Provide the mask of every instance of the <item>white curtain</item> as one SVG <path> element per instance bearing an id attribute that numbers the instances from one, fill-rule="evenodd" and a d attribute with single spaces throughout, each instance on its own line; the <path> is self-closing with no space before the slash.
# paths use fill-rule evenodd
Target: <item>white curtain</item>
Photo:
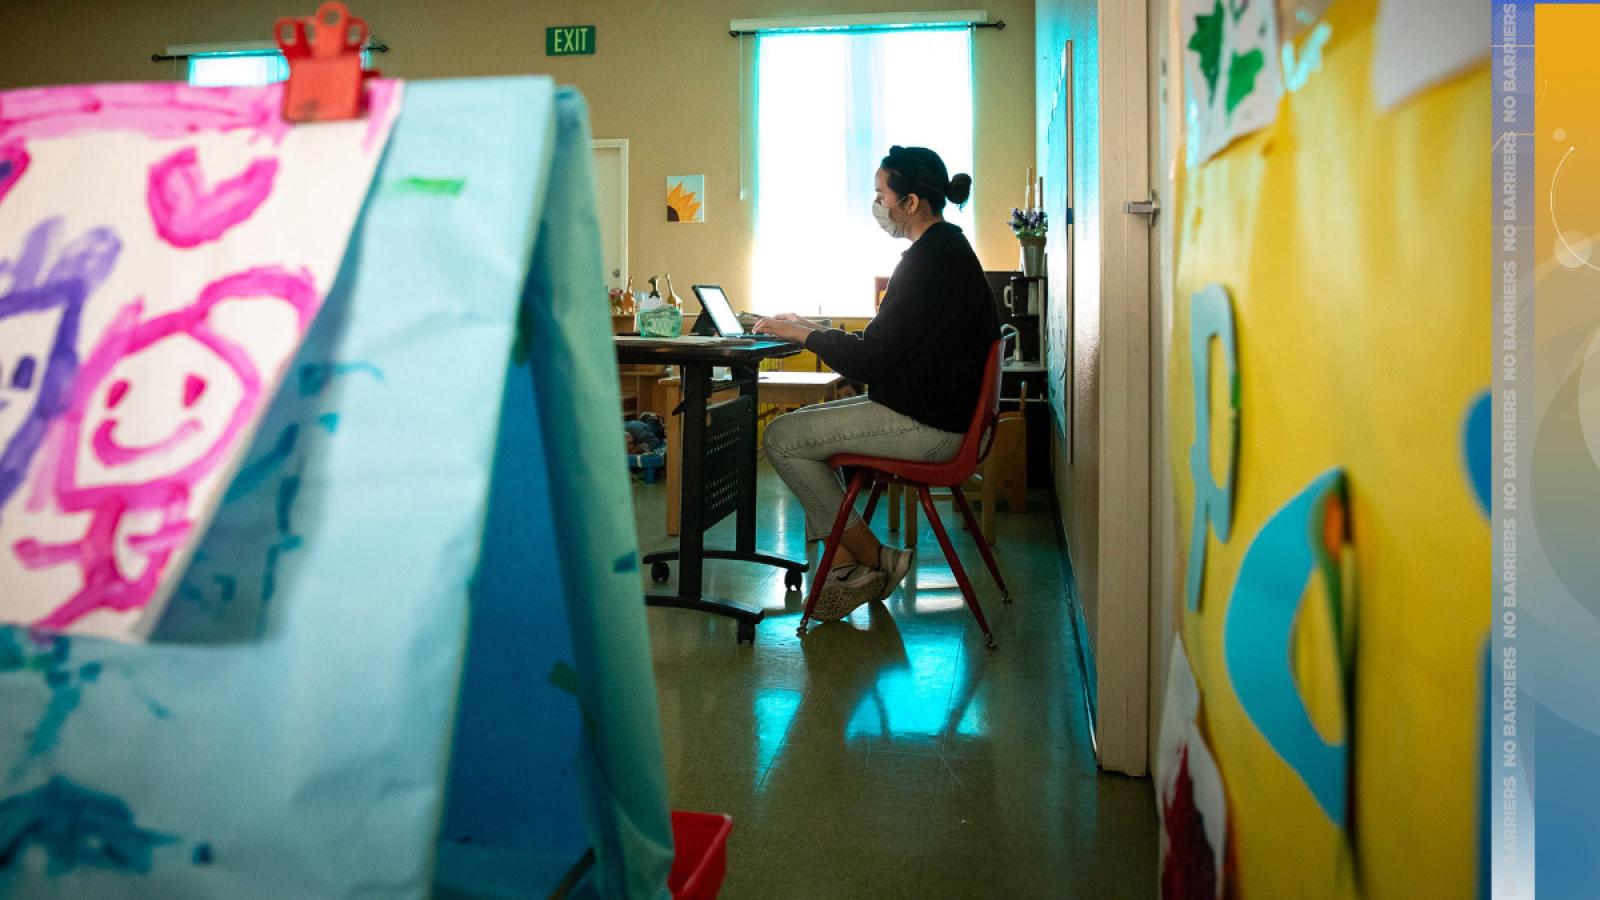
<path id="1" fill-rule="evenodd" d="M 792 311 L 806 315 L 871 316 L 874 276 L 889 276 L 908 242 L 891 239 L 878 228 L 871 213 L 874 172 L 892 144 L 927 147 L 940 154 L 952 174 L 972 171 L 973 135 L 971 31 L 962 29 L 912 29 L 880 32 L 764 35 L 758 36 L 757 217 L 754 310 L 765 313 Z M 964 211 L 948 204 L 945 217 L 972 234 L 971 202 Z"/>

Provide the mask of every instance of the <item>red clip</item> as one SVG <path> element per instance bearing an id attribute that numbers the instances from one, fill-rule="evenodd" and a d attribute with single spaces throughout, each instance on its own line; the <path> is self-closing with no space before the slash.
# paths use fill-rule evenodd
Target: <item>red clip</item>
<path id="1" fill-rule="evenodd" d="M 379 74 L 374 70 L 362 70 L 361 51 L 369 36 L 366 20 L 352 16 L 345 4 L 336 0 L 327 0 L 312 17 L 282 17 L 275 24 L 276 39 L 288 62 L 290 72 L 284 92 L 283 115 L 288 121 L 303 122 L 359 118 L 364 107 L 364 80 Z"/>

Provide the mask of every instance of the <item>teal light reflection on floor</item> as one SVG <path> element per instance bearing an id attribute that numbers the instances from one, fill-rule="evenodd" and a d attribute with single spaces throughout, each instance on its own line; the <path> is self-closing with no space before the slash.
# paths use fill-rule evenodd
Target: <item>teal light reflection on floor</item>
<path id="1" fill-rule="evenodd" d="M 846 737 L 851 739 L 866 736 L 905 735 L 936 736 L 946 731 L 953 687 L 964 682 L 966 666 L 959 642 L 951 641 L 948 634 L 901 632 L 905 643 L 906 666 L 883 671 L 874 685 L 858 705 L 847 728 Z"/>
<path id="2" fill-rule="evenodd" d="M 770 689 L 756 691 L 753 706 L 755 720 L 757 744 L 757 765 L 760 771 L 766 771 L 776 757 L 803 698 L 803 693 L 797 690 Z"/>

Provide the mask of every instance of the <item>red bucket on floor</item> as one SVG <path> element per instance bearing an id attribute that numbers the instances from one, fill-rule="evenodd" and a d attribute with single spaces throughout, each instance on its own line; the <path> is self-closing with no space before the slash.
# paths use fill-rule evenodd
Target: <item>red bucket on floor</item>
<path id="1" fill-rule="evenodd" d="M 670 814 L 676 856 L 667 882 L 674 900 L 714 900 L 723 882 L 726 870 L 726 843 L 733 826 L 732 818 L 728 815 L 674 811 Z"/>

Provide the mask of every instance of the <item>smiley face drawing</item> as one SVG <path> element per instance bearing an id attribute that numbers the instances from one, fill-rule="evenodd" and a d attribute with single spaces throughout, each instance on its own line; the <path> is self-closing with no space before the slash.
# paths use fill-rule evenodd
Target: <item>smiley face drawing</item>
<path id="1" fill-rule="evenodd" d="M 35 624 L 35 628 L 57 632 L 95 610 L 129 611 L 148 604 L 172 558 L 192 530 L 188 500 L 195 485 L 228 458 L 263 402 L 263 379 L 250 353 L 214 328 L 213 313 L 222 302 L 279 303 L 292 307 L 302 334 L 318 303 L 309 273 L 270 267 L 249 270 L 211 282 L 192 305 L 146 320 L 141 300 L 124 305 L 77 373 L 69 410 L 58 420 L 50 463 L 55 503 L 62 512 L 88 512 L 90 521 L 81 540 L 50 546 L 31 539 L 17 541 L 13 550 L 25 567 L 36 569 L 76 563 L 84 573 L 81 589 Z"/>

